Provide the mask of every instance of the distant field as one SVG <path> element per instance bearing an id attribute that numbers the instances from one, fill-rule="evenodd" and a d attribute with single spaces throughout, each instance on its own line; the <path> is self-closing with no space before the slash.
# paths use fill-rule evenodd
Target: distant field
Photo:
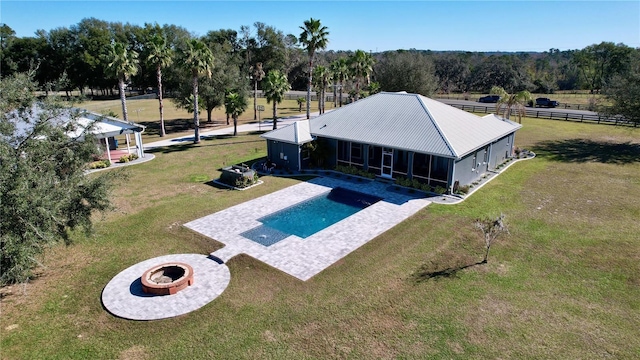
<path id="1" fill-rule="evenodd" d="M 201 144 L 158 149 L 154 161 L 126 168 L 128 175 L 114 194 L 115 211 L 95 218 L 97 227 L 92 237 L 74 234 L 75 245 L 51 247 L 42 261 L 45 267 L 40 277 L 27 284 L 1 289 L 0 346 L 2 359 L 323 359 L 327 358 L 490 359 L 636 359 L 640 353 L 640 156 L 640 129 L 523 118 L 523 128 L 516 135 L 516 146 L 536 151 L 537 158 L 516 163 L 457 206 L 432 205 L 353 252 L 305 283 L 242 254 L 228 261 L 232 280 L 222 296 L 195 312 L 162 321 L 130 321 L 112 317 L 99 303 L 102 289 L 117 273 L 136 263 L 157 256 L 178 253 L 210 253 L 222 245 L 182 227 L 184 223 L 302 181 L 268 176 L 262 178 L 264 184 L 246 191 L 232 191 L 208 185 L 203 179 L 217 178 L 221 166 L 266 157 L 265 141 L 254 135 L 204 140 Z M 483 258 L 482 239 L 472 225 L 475 218 L 492 217 L 504 212 L 510 233 L 493 244 L 487 265 L 472 266 L 450 277 L 424 280 L 424 272 L 468 265 Z"/>

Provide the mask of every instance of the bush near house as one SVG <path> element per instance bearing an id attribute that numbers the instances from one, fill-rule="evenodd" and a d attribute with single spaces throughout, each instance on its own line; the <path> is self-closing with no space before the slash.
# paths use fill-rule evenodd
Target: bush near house
<path id="1" fill-rule="evenodd" d="M 121 163 L 125 163 L 138 159 L 138 155 L 136 154 L 127 154 L 129 155 L 125 155 L 121 156 L 118 162 Z"/>
<path id="2" fill-rule="evenodd" d="M 111 166 L 111 162 L 110 161 L 105 159 L 106 160 L 100 160 L 92 162 L 88 165 L 89 169 L 97 169 L 106 168 Z"/>

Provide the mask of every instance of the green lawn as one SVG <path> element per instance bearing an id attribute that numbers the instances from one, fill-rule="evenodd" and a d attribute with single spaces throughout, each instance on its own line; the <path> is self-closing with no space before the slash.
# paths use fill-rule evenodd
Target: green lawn
<path id="1" fill-rule="evenodd" d="M 100 306 L 101 289 L 120 271 L 140 261 L 169 253 L 208 253 L 222 246 L 182 227 L 183 223 L 293 184 L 300 180 L 264 177 L 264 184 L 246 191 L 226 191 L 201 182 L 202 177 L 216 178 L 221 165 L 247 161 L 265 156 L 265 142 L 254 135 L 203 141 L 200 145 L 178 147 L 155 153 L 156 160 L 127 168 L 128 175 L 115 195 L 116 210 L 97 219 L 96 233 L 88 239 L 78 235 L 74 246 L 51 248 L 44 260 L 46 268 L 40 277 L 29 284 L 3 288 L 0 353 L 2 359 L 71 358 L 137 359 L 248 358 L 454 358 L 458 359 L 515 358 L 548 359 L 639 358 L 640 347 L 640 129 L 525 118 L 515 144 L 538 152 L 536 159 L 516 163 L 460 205 L 432 205 L 362 247 L 305 283 L 251 258 L 242 255 L 228 261 L 232 280 L 222 296 L 195 312 L 167 320 L 139 322 L 114 318 Z M 493 245 L 488 264 L 471 267 L 449 277 L 420 281 L 415 273 L 424 265 L 433 271 L 468 264 L 482 259 L 482 240 L 471 224 L 478 217 L 495 216 L 505 212 L 511 234 Z"/>

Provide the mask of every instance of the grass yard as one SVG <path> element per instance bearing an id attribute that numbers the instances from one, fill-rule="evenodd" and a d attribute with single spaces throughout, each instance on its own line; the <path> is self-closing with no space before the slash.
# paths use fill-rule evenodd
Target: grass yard
<path id="1" fill-rule="evenodd" d="M 143 99 L 139 100 L 127 100 L 128 119 L 147 127 L 142 135 L 143 142 L 147 142 L 160 140 L 159 103 L 157 99 Z M 193 134 L 193 114 L 183 109 L 177 108 L 171 99 L 164 99 L 164 109 L 165 129 L 167 134 L 166 138 L 173 138 Z M 118 98 L 114 100 L 107 100 L 89 101 L 78 104 L 77 106 L 100 114 L 114 112 L 119 119 L 123 119 L 121 102 Z M 226 126 L 226 117 L 224 107 L 214 109 L 212 113 L 212 121 L 208 123 L 206 111 L 201 111 L 200 116 L 201 131 L 205 131 L 212 127 Z M 279 118 L 305 113 L 305 104 L 300 112 L 296 100 L 284 100 L 278 105 L 277 112 Z M 267 104 L 266 98 L 258 98 L 258 105 L 264 105 L 265 111 L 260 112 L 260 119 L 273 119 L 273 104 Z M 253 98 L 249 98 L 249 108 L 238 118 L 238 125 L 253 122 Z M 317 101 L 311 101 L 311 112 L 317 112 Z M 326 109 L 333 109 L 333 103 L 326 102 Z M 230 126 L 234 121 L 230 119 Z"/>
<path id="2" fill-rule="evenodd" d="M 537 151 L 537 158 L 517 163 L 458 206 L 432 205 L 375 239 L 305 283 L 242 254 L 228 262 L 232 280 L 223 294 L 205 307 L 177 318 L 141 323 L 112 317 L 101 307 L 101 289 L 120 271 L 140 261 L 170 253 L 208 253 L 222 246 L 182 227 L 183 223 L 302 181 L 264 176 L 264 184 L 246 191 L 230 191 L 207 185 L 206 180 L 218 177 L 217 169 L 226 164 L 251 161 L 266 155 L 264 141 L 254 135 L 215 139 L 156 152 L 154 161 L 126 168 L 128 175 L 114 196 L 116 210 L 97 220 L 95 234 L 88 239 L 78 234 L 74 246 L 50 248 L 43 262 L 45 267 L 40 277 L 28 284 L 3 288 L 0 351 L 2 359 L 75 359 L 98 358 L 110 359 L 307 358 L 449 358 L 455 359 L 518 358 L 546 359 L 639 358 L 640 350 L 640 129 L 524 118 L 515 145 Z M 473 266 L 448 277 L 424 280 L 422 272 L 466 265 L 482 259 L 483 243 L 472 223 L 477 217 L 494 216 L 505 213 L 511 234 L 495 243 L 486 265 Z"/>

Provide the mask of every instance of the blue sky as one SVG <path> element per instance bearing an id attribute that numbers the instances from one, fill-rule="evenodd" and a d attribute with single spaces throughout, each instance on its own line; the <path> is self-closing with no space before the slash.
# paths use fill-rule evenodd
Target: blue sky
<path id="1" fill-rule="evenodd" d="M 37 29 L 49 30 L 59 27 L 69 27 L 88 17 L 141 25 L 145 23 L 176 24 L 198 35 L 204 35 L 208 30 L 227 29 L 239 30 L 241 25 L 250 25 L 257 21 L 273 26 L 287 34 L 299 35 L 303 21 L 312 17 L 320 20 L 330 30 L 328 50 L 355 50 L 378 51 L 415 48 L 437 50 L 494 51 L 544 51 L 554 47 L 561 50 L 576 49 L 604 41 L 620 42 L 633 47 L 640 47 L 640 1 L 397 1 L 210 1 L 205 0 L 197 1 L 60 1 L 0 0 L 0 21 L 12 27 L 18 36 L 33 36 Z"/>

